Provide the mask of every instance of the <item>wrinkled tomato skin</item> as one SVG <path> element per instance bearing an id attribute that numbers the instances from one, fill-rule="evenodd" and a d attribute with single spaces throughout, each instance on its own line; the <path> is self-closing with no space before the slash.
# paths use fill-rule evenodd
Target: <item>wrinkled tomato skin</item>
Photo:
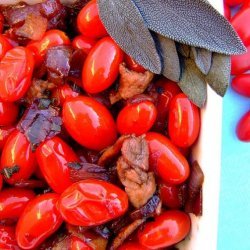
<path id="1" fill-rule="evenodd" d="M 27 180 L 32 175 L 35 170 L 37 166 L 35 154 L 32 151 L 30 142 L 27 139 L 25 135 L 17 130 L 16 130 L 11 133 L 6 142 L 2 151 L 1 160 L 1 171 L 5 168 L 10 168 L 14 166 L 18 166 L 19 168 L 18 172 L 13 174 L 10 178 L 4 177 L 5 181 L 10 184 L 13 184 L 19 181 L 23 180 Z"/>
<path id="2" fill-rule="evenodd" d="M 149 131 L 153 125 L 156 119 L 157 113 L 156 107 L 155 106 L 152 102 L 148 101 L 143 101 L 139 103 L 129 104 L 122 109 L 118 115 L 117 120 L 117 128 L 119 133 L 122 134 L 134 134 L 137 136 L 139 136 Z"/>
<path id="3" fill-rule="evenodd" d="M 163 133 L 167 127 L 168 116 L 169 112 L 169 106 L 171 101 L 173 97 L 181 92 L 180 88 L 178 87 L 177 83 L 174 82 L 165 78 L 158 80 L 155 84 L 158 95 L 157 103 L 156 108 L 157 106 L 157 117 L 156 122 L 154 126 L 155 130 Z"/>
<path id="4" fill-rule="evenodd" d="M 93 48 L 88 55 L 84 63 L 82 74 L 82 79 L 83 87 L 85 91 L 91 94 L 95 94 L 103 91 L 108 88 L 113 84 L 117 77 L 119 72 L 119 66 L 123 60 L 123 52 L 113 40 L 109 37 L 105 37 L 97 42 Z"/>
<path id="5" fill-rule="evenodd" d="M 126 54 L 124 56 L 124 60 L 126 64 L 126 65 L 129 69 L 139 73 L 145 73 L 146 69 L 135 61 L 133 58 Z"/>
<path id="6" fill-rule="evenodd" d="M 0 34 L 0 62 L 4 56 L 7 52 L 8 51 L 13 48 L 12 46 L 6 37 Z"/>
<path id="7" fill-rule="evenodd" d="M 0 101 L 0 126 L 6 126 L 11 125 L 16 122 L 18 116 L 19 110 L 19 109 L 18 105 L 12 102 L 4 102 Z"/>
<path id="8" fill-rule="evenodd" d="M 80 12 L 77 17 L 77 27 L 80 33 L 85 36 L 87 37 L 94 38 L 100 38 L 105 36 L 109 34 L 107 32 L 106 30 L 100 19 L 99 14 L 97 2 L 96 0 L 91 0 Z"/>
<path id="9" fill-rule="evenodd" d="M 18 100 L 22 98 L 30 87 L 31 81 L 34 65 L 34 59 L 32 53 L 27 49 L 23 47 L 15 47 L 7 52 L 0 62 L 0 100 L 8 102 L 13 102 Z"/>
<path id="10" fill-rule="evenodd" d="M 21 250 L 17 244 L 17 242 L 15 236 L 15 227 L 9 226 L 4 226 L 0 225 L 0 249 L 7 250 Z"/>
<path id="11" fill-rule="evenodd" d="M 85 147 L 89 149 L 100 151 L 114 143 L 117 137 L 116 125 L 112 116 L 108 109 L 103 105 L 92 98 L 83 96 L 80 96 L 65 102 L 63 108 L 63 122 L 67 130 L 72 137 L 80 144 Z"/>
<path id="12" fill-rule="evenodd" d="M 79 238 L 75 236 L 72 236 L 71 239 L 71 246 L 70 250 L 93 250 L 93 248 L 87 245 L 84 241 Z"/>
<path id="13" fill-rule="evenodd" d="M 193 104 L 188 98 L 185 94 L 182 93 L 175 96 L 172 100 L 170 104 L 169 114 L 168 127 L 168 131 L 171 141 L 176 145 L 180 147 L 189 147 L 195 142 L 198 137 L 200 129 L 200 113 L 198 107 Z"/>
<path id="14" fill-rule="evenodd" d="M 243 4 L 242 3 L 246 0 L 225 0 L 225 2 L 228 6 L 233 7 L 237 5 Z"/>
<path id="15" fill-rule="evenodd" d="M 242 75 L 237 75 L 237 76 L 233 78 L 231 85 L 234 90 L 238 93 L 244 96 L 249 97 L 250 97 L 250 74 L 240 74 Z"/>
<path id="16" fill-rule="evenodd" d="M 249 27 L 250 19 L 250 6 L 243 8 L 231 19 L 231 23 L 234 28 L 245 45 L 246 46 L 250 45 L 250 31 Z"/>
<path id="17" fill-rule="evenodd" d="M 117 249 L 119 250 L 149 250 L 149 248 L 143 246 L 136 242 L 128 242 L 126 243 L 125 243 L 121 246 Z"/>
<path id="18" fill-rule="evenodd" d="M 0 127 L 0 152 L 1 152 L 8 138 L 11 133 L 12 132 L 16 129 L 15 128 L 14 126 L 9 126 L 5 127 Z"/>
<path id="19" fill-rule="evenodd" d="M 82 36 L 84 35 L 81 35 L 77 36 L 73 39 L 72 44 L 73 48 L 76 49 L 81 49 L 86 55 L 89 54 L 89 53 L 96 43 L 97 41 L 94 39 L 88 37 Z"/>
<path id="20" fill-rule="evenodd" d="M 179 187 L 175 185 L 171 185 L 163 181 L 159 181 L 159 191 L 160 195 L 163 205 L 171 209 L 180 209 L 182 205 L 182 203 L 180 197 L 180 192 Z"/>
<path id="21" fill-rule="evenodd" d="M 6 188 L 0 192 L 0 220 L 9 219 L 17 220 L 20 216 L 22 213 L 28 202 L 35 198 L 35 194 L 32 190 L 20 188 Z"/>
<path id="22" fill-rule="evenodd" d="M 181 211 L 176 210 L 164 211 L 161 215 L 156 217 L 154 222 L 148 222 L 142 230 L 138 232 L 138 237 L 140 244 L 151 249 L 158 249 L 170 246 L 177 243 L 185 238 L 189 232 L 191 227 L 191 221 L 189 216 L 185 213 Z"/>
<path id="23" fill-rule="evenodd" d="M 94 226 L 102 224 L 114 219 L 122 215 L 127 211 L 128 207 L 128 197 L 126 193 L 122 190 L 116 186 L 110 183 L 100 180 L 90 179 L 81 181 L 72 185 L 62 193 L 59 203 L 59 209 L 65 221 L 73 225 L 80 226 Z"/>
<path id="24" fill-rule="evenodd" d="M 57 208 L 58 203 L 59 195 L 54 193 L 49 193 L 38 196 L 29 203 L 25 208 L 21 216 L 18 221 L 16 229 L 16 238 L 19 246 L 23 249 L 35 249 L 46 239 L 58 229 L 61 225 L 63 221 L 61 216 Z"/>
<path id="25" fill-rule="evenodd" d="M 229 6 L 224 2 L 224 15 L 227 19 L 228 20 L 230 21 L 231 17 L 231 10 Z"/>
<path id="26" fill-rule="evenodd" d="M 238 75 L 243 73 L 249 70 L 250 70 L 250 45 L 248 46 L 247 47 L 247 52 L 245 54 L 239 55 L 235 55 L 231 56 L 231 74 L 234 75 Z"/>
<path id="27" fill-rule="evenodd" d="M 73 99 L 75 97 L 79 96 L 80 94 L 72 89 L 68 84 L 63 84 L 65 85 L 59 86 L 53 90 L 52 95 L 53 96 L 51 96 L 57 106 L 63 106 L 64 102 L 67 100 Z"/>
<path id="28" fill-rule="evenodd" d="M 150 168 L 156 172 L 163 180 L 170 184 L 180 184 L 186 181 L 189 175 L 190 171 L 189 165 L 186 159 L 169 139 L 161 134 L 154 132 L 150 132 L 146 134 L 146 139 L 148 143 L 149 149 L 149 160 Z"/>
<path id="29" fill-rule="evenodd" d="M 250 111 L 248 111 L 240 120 L 237 125 L 236 132 L 238 139 L 244 142 L 250 142 Z"/>
<path id="30" fill-rule="evenodd" d="M 39 41 L 30 42 L 26 47 L 34 53 L 35 62 L 37 67 L 41 65 L 43 63 L 46 53 L 48 49 L 54 46 L 65 45 L 70 45 L 70 40 L 64 32 L 59 30 L 50 30 L 46 32 L 43 38 Z"/>
<path id="31" fill-rule="evenodd" d="M 70 169 L 67 164 L 71 162 L 80 162 L 77 156 L 71 147 L 58 137 L 53 137 L 53 138 L 45 141 L 37 148 L 36 153 L 37 161 L 39 165 L 41 171 L 45 179 L 51 188 L 57 193 L 61 193 L 72 184 L 70 177 Z"/>

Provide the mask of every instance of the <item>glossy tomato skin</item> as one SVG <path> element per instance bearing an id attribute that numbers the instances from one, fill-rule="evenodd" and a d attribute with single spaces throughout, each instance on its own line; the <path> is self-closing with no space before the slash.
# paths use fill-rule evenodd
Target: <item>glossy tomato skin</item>
<path id="1" fill-rule="evenodd" d="M 189 147 L 195 142 L 198 137 L 200 129 L 200 115 L 199 108 L 191 102 L 185 94 L 181 93 L 173 98 L 170 104 L 169 116 L 168 123 L 168 131 L 171 141 L 176 145 L 180 147 Z"/>
<path id="2" fill-rule="evenodd" d="M 58 229 L 61 225 L 63 221 L 61 216 L 57 208 L 58 198 L 59 200 L 59 195 L 54 193 L 49 193 L 38 196 L 30 202 L 25 208 L 23 212 L 18 221 L 16 229 L 16 238 L 19 246 L 24 249 L 35 249 L 46 239 Z"/>
<path id="3" fill-rule="evenodd" d="M 245 0 L 225 0 L 225 3 L 229 6 L 234 7 L 234 6 L 242 4 Z"/>
<path id="4" fill-rule="evenodd" d="M 123 52 L 113 40 L 109 37 L 105 37 L 97 42 L 88 55 L 86 59 L 83 67 L 82 76 L 83 87 L 85 91 L 91 94 L 95 94 L 100 92 L 108 88 L 113 84 L 117 77 L 119 72 L 119 66 L 123 60 Z"/>
<path id="5" fill-rule="evenodd" d="M 141 245 L 137 242 L 128 242 L 126 243 L 125 243 L 118 248 L 118 250 L 148 250 L 150 249 Z"/>
<path id="6" fill-rule="evenodd" d="M 161 178 L 165 181 L 170 184 L 180 184 L 187 180 L 190 172 L 189 164 L 183 155 L 179 151 L 171 141 L 166 137 L 161 134 L 154 132 L 150 132 L 146 134 L 146 139 L 148 143 L 149 149 L 149 160 L 150 168 L 156 172 L 159 176 Z"/>
<path id="7" fill-rule="evenodd" d="M 34 53 L 35 61 L 36 66 L 40 66 L 44 60 L 46 53 L 48 49 L 54 46 L 65 45 L 70 45 L 70 40 L 67 36 L 63 31 L 58 30 L 54 29 L 56 30 L 50 30 L 46 32 L 43 38 L 39 41 L 33 41 L 28 44 L 27 47 L 30 50 Z"/>
<path id="8" fill-rule="evenodd" d="M 235 55 L 231 56 L 231 74 L 234 75 L 238 75 L 243 73 L 249 70 L 250 70 L 250 45 L 248 46 L 247 47 L 247 52 L 245 54 L 239 55 Z"/>
<path id="9" fill-rule="evenodd" d="M 171 101 L 173 97 L 181 92 L 180 88 L 178 87 L 177 83 L 174 82 L 165 78 L 162 78 L 155 83 L 155 85 L 158 95 L 156 107 L 157 107 L 157 118 L 154 127 L 155 130 L 164 133 L 167 127 L 168 116 L 169 112 L 169 106 Z"/>
<path id="10" fill-rule="evenodd" d="M 63 192 L 60 198 L 59 205 L 59 209 L 65 221 L 73 225 L 82 226 L 93 226 L 102 224 L 114 219 L 122 215 L 127 211 L 128 207 L 128 197 L 126 193 L 122 190 L 116 186 L 110 183 L 104 181 L 92 179 L 88 179 L 75 183 Z"/>
<path id="11" fill-rule="evenodd" d="M 100 38 L 105 36 L 108 35 L 108 34 L 105 28 L 100 19 L 99 14 L 97 2 L 96 0 L 91 0 L 80 12 L 77 17 L 77 27 L 80 33 L 87 37 L 94 38 Z"/>
<path id="12" fill-rule="evenodd" d="M 34 65 L 34 59 L 32 53 L 27 49 L 23 47 L 15 47 L 7 52 L 2 59 L 0 63 L 0 100 L 8 102 L 13 102 L 18 100 L 22 98 L 25 94 L 30 86 Z"/>
<path id="13" fill-rule="evenodd" d="M 244 96 L 249 97 L 250 97 L 250 74 L 240 74 L 242 75 L 237 75 L 237 76 L 233 78 L 231 85 L 234 90 L 238 93 Z"/>
<path id="14" fill-rule="evenodd" d="M 81 239 L 75 236 L 71 236 L 71 246 L 70 250 L 93 250 L 93 248 L 91 247 Z"/>
<path id="15" fill-rule="evenodd" d="M 171 246 L 177 243 L 185 238 L 189 232 L 191 227 L 191 221 L 189 216 L 185 213 L 181 211 L 175 210 L 169 210 L 171 211 L 166 211 L 157 217 L 156 217 L 154 222 L 148 222 L 142 230 L 143 231 L 139 231 L 138 236 L 140 244 L 151 249 L 158 249 Z"/>
<path id="16" fill-rule="evenodd" d="M 231 19 L 231 23 L 234 28 L 237 32 L 239 36 L 242 40 L 245 45 L 246 46 L 250 45 L 250 31 L 249 27 L 250 19 L 250 6 L 246 6 L 248 7 L 243 8 Z"/>
<path id="17" fill-rule="evenodd" d="M 89 54 L 89 53 L 96 43 L 97 41 L 95 39 L 91 38 L 81 35 L 80 35 L 78 36 L 77 36 L 73 39 L 72 44 L 73 48 L 76 49 L 81 49 L 85 54 Z"/>
<path id="18" fill-rule="evenodd" d="M 0 126 L 6 126 L 11 125 L 16 122 L 18 116 L 19 110 L 19 109 L 18 105 L 12 102 L 4 102 L 0 101 Z"/>
<path id="19" fill-rule="evenodd" d="M 66 128 L 69 133 L 78 143 L 87 148 L 99 151 L 111 145 L 115 142 L 117 136 L 116 127 L 115 123 L 111 114 L 107 108 L 103 105 L 92 98 L 83 96 L 80 96 L 65 102 L 63 108 L 63 121 Z"/>
<path id="20" fill-rule="evenodd" d="M 8 176 L 4 174 L 4 178 L 7 183 L 12 184 L 22 180 L 27 180 L 32 175 L 35 170 L 37 165 L 36 160 L 35 153 L 32 152 L 31 145 L 27 139 L 25 135 L 17 130 L 14 130 L 8 138 L 6 142 L 2 151 L 1 160 L 1 171 L 5 168 L 12 168 L 16 166 L 19 168 L 17 172 L 12 175 L 8 179 Z"/>
<path id="21" fill-rule="evenodd" d="M 4 17 L 0 12 L 0 35 L 3 31 L 4 25 Z"/>
<path id="22" fill-rule="evenodd" d="M 53 137 L 53 138 L 45 141 L 37 148 L 36 153 L 37 161 L 39 165 L 41 171 L 46 180 L 51 188 L 57 193 L 61 193 L 73 183 L 70 180 L 70 169 L 67 164 L 71 162 L 80 162 L 77 156 L 71 147 L 58 137 Z"/>
<path id="23" fill-rule="evenodd" d="M 35 194 L 32 190 L 28 189 L 18 188 L 6 188 L 0 192 L 0 220 L 9 219 L 17 220 L 20 216 L 28 203 L 30 201 L 35 198 Z"/>
<path id="24" fill-rule="evenodd" d="M 6 53 L 8 51 L 13 48 L 12 46 L 6 37 L 0 34 L 0 62 Z"/>
<path id="25" fill-rule="evenodd" d="M 126 65 L 129 69 L 139 73 L 143 73 L 147 70 L 144 67 L 139 64 L 130 56 L 126 54 L 124 56 L 124 60 L 126 64 Z"/>
<path id="26" fill-rule="evenodd" d="M 66 100 L 73 99 L 75 97 L 79 96 L 80 94 L 72 89 L 68 84 L 64 84 L 64 85 L 59 86 L 53 90 L 52 94 L 52 98 L 54 99 L 56 105 L 60 106 L 64 106 L 63 105 Z"/>
<path id="27" fill-rule="evenodd" d="M 117 119 L 117 128 L 119 133 L 122 134 L 134 134 L 137 136 L 139 136 L 149 131 L 153 125 L 156 119 L 157 113 L 156 107 L 155 106 L 152 102 L 148 101 L 142 101 L 142 102 L 131 104 L 127 104 L 119 113 Z"/>
<path id="28" fill-rule="evenodd" d="M 241 141 L 248 142 L 250 141 L 250 111 L 248 111 L 240 120 L 237 125 L 236 132 L 237 136 Z"/>
<path id="29" fill-rule="evenodd" d="M 14 126 L 8 126 L 4 127 L 0 127 L 0 152 L 1 152 L 8 138 L 11 133 L 12 132 L 16 129 L 15 128 Z"/>
<path id="30" fill-rule="evenodd" d="M 224 2 L 224 15 L 230 22 L 231 16 L 231 10 L 229 6 Z"/>
<path id="31" fill-rule="evenodd" d="M 9 226 L 4 226 L 0 225 L 0 249 L 9 250 L 21 250 L 17 244 L 17 242 L 15 236 L 15 227 Z"/>

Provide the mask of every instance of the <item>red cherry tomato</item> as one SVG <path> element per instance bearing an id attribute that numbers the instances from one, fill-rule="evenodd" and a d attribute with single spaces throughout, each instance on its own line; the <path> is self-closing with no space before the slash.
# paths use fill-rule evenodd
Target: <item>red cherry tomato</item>
<path id="1" fill-rule="evenodd" d="M 163 212 L 160 216 L 156 217 L 154 222 L 150 222 L 146 224 L 142 231 L 139 231 L 138 236 L 140 244 L 151 249 L 158 249 L 170 246 L 177 243 L 185 238 L 189 232 L 191 227 L 191 221 L 189 216 L 185 213 L 181 211 L 175 210 Z"/>
<path id="2" fill-rule="evenodd" d="M 4 101 L 11 102 L 21 99 L 27 91 L 31 83 L 31 79 L 34 65 L 34 61 L 32 53 L 27 49 L 23 47 L 17 47 L 8 51 L 4 56 L 0 63 L 0 99 Z"/>
<path id="3" fill-rule="evenodd" d="M 181 208 L 182 204 L 182 202 L 180 196 L 180 192 L 179 187 L 175 185 L 171 185 L 166 183 L 162 181 L 159 181 L 159 189 L 160 195 L 163 205 L 164 205 L 169 208 L 173 209 L 177 209 Z"/>
<path id="4" fill-rule="evenodd" d="M 133 58 L 126 54 L 124 56 L 124 60 L 126 64 L 126 65 L 129 69 L 139 73 L 143 73 L 147 70 L 145 68 L 136 62 Z"/>
<path id="5" fill-rule="evenodd" d="M 37 249 L 37 247 L 60 227 L 63 221 L 61 216 L 57 208 L 59 196 L 58 194 L 49 193 L 38 196 L 30 202 L 28 204 L 25 208 L 21 216 L 18 221 L 16 229 L 16 238 L 19 246 L 24 249 Z"/>
<path id="6" fill-rule="evenodd" d="M 231 74 L 234 75 L 238 75 L 243 73 L 249 70 L 250 70 L 250 45 L 248 46 L 247 47 L 247 53 L 241 55 L 237 55 L 231 56 Z"/>
<path id="7" fill-rule="evenodd" d="M 108 34 L 105 28 L 100 19 L 99 14 L 97 2 L 96 0 L 91 0 L 80 12 L 77 17 L 77 27 L 80 33 L 87 37 L 94 38 L 100 38 L 104 36 L 109 35 Z"/>
<path id="8" fill-rule="evenodd" d="M 250 7 L 244 7 L 246 8 L 242 8 L 231 20 L 231 23 L 234 28 L 237 32 L 239 36 L 242 40 L 243 42 L 246 46 L 250 45 L 250 31 L 249 27 L 250 19 Z"/>
<path id="9" fill-rule="evenodd" d="M 0 126 L 7 126 L 12 124 L 16 122 L 18 115 L 19 111 L 19 107 L 15 103 L 9 102 L 4 102 L 0 101 Z"/>
<path id="10" fill-rule="evenodd" d="M 168 130 L 171 141 L 176 145 L 180 147 L 190 147 L 196 140 L 199 134 L 200 126 L 200 116 L 198 107 L 193 104 L 184 93 L 180 93 L 173 98 L 170 104 L 169 118 L 168 123 Z"/>
<path id="11" fill-rule="evenodd" d="M 6 53 L 8 51 L 13 48 L 13 47 L 10 43 L 6 37 L 0 34 L 0 62 Z M 0 21 L 0 26 L 1 24 L 1 19 Z"/>
<path id="12" fill-rule="evenodd" d="M 149 248 L 143 246 L 136 242 L 128 242 L 124 244 L 117 249 L 119 250 L 149 250 Z"/>
<path id="13" fill-rule="evenodd" d="M 119 66 L 123 60 L 123 52 L 113 40 L 109 37 L 105 37 L 96 43 L 96 44 L 88 55 L 86 59 L 83 67 L 82 76 L 83 87 L 86 92 L 93 94 L 98 93 L 108 88 L 113 84 L 117 77 L 119 72 Z"/>
<path id="14" fill-rule="evenodd" d="M 62 106 L 66 100 L 69 100 L 80 95 L 80 94 L 72 89 L 68 84 L 64 84 L 64 85 L 59 86 L 53 90 L 51 98 L 52 97 L 55 101 L 57 106 Z"/>
<path id="15" fill-rule="evenodd" d="M 7 127 L 0 127 L 0 152 L 1 152 L 7 140 L 7 139 L 11 133 L 15 128 L 14 126 L 9 126 Z"/>
<path id="16" fill-rule="evenodd" d="M 30 42 L 27 46 L 27 48 L 31 50 L 34 54 L 36 66 L 40 66 L 44 60 L 46 53 L 48 49 L 54 46 L 63 45 L 70 45 L 70 40 L 65 33 L 59 30 L 50 30 L 46 32 L 43 38 L 39 41 Z"/>
<path id="17" fill-rule="evenodd" d="M 115 142 L 117 136 L 116 127 L 115 123 L 111 114 L 107 108 L 103 105 L 92 98 L 83 96 L 80 96 L 65 102 L 63 108 L 63 121 L 66 128 L 70 135 L 79 143 L 87 148 L 99 151 L 111 145 Z"/>
<path id="18" fill-rule="evenodd" d="M 7 183 L 12 184 L 22 180 L 27 180 L 32 175 L 35 170 L 37 165 L 35 155 L 32 151 L 30 142 L 27 140 L 26 136 L 17 130 L 14 130 L 8 138 L 6 142 L 2 151 L 1 160 L 1 171 L 3 171 L 4 178 Z"/>
<path id="19" fill-rule="evenodd" d="M 168 116 L 169 110 L 169 106 L 170 102 L 174 96 L 181 92 L 180 88 L 178 87 L 177 83 L 174 82 L 165 78 L 158 80 L 155 85 L 158 93 L 159 93 L 157 101 L 157 117 L 156 122 L 154 127 L 157 131 L 162 132 L 164 132 L 167 127 Z"/>
<path id="20" fill-rule="evenodd" d="M 250 97 L 250 74 L 240 74 L 242 75 L 237 75 L 237 76 L 233 78 L 232 83 L 231 85 L 234 90 L 240 94 L 247 97 Z"/>
<path id="21" fill-rule="evenodd" d="M 4 17 L 0 12 L 0 35 L 3 31 L 4 27 Z"/>
<path id="22" fill-rule="evenodd" d="M 224 2 L 224 15 L 229 21 L 231 18 L 231 10 L 229 6 Z"/>
<path id="23" fill-rule="evenodd" d="M 250 111 L 248 111 L 240 120 L 238 123 L 236 130 L 237 137 L 238 137 L 241 141 L 248 142 L 250 141 Z"/>
<path id="24" fill-rule="evenodd" d="M 242 3 L 246 0 L 224 0 L 227 5 L 233 7 L 237 5 L 243 4 Z"/>
<path id="25" fill-rule="evenodd" d="M 66 144 L 63 140 L 58 137 L 54 137 L 51 139 L 47 140 L 38 147 L 36 151 L 36 155 L 38 164 L 43 175 L 51 188 L 57 193 L 61 193 L 72 184 L 70 177 L 70 170 L 67 164 L 71 162 L 79 162 L 78 158 L 71 147 Z"/>
<path id="26" fill-rule="evenodd" d="M 35 194 L 32 190 L 19 188 L 9 188 L 2 190 L 0 193 L 0 220 L 9 219 L 17 220 L 20 216 L 28 203 L 30 201 L 35 198 Z"/>
<path id="27" fill-rule="evenodd" d="M 117 120 L 117 127 L 120 134 L 134 134 L 137 136 L 141 135 L 149 131 L 153 125 L 156 119 L 157 111 L 155 106 L 152 102 L 148 101 L 143 101 L 139 103 L 130 104 L 126 105 L 120 112 L 118 115 Z"/>
<path id="28" fill-rule="evenodd" d="M 149 149 L 149 162 L 150 166 L 162 179 L 170 184 L 180 184 L 184 182 L 188 178 L 190 171 L 189 164 L 185 158 L 178 150 L 169 139 L 161 134 L 153 132 L 146 133 L 146 139 L 148 143 Z"/>
<path id="29" fill-rule="evenodd" d="M 71 246 L 70 250 L 93 250 L 93 248 L 89 246 L 81 239 L 75 236 L 71 236 Z"/>
<path id="30" fill-rule="evenodd" d="M 85 54 L 89 54 L 89 53 L 96 43 L 97 41 L 94 39 L 88 37 L 82 36 L 84 35 L 81 35 L 77 36 L 73 39 L 72 44 L 73 48 L 76 49 L 81 49 Z"/>
<path id="31" fill-rule="evenodd" d="M 5 250 L 21 250 L 17 244 L 16 238 L 15 235 L 15 227 L 5 226 L 0 225 L 0 249 Z"/>
<path id="32" fill-rule="evenodd" d="M 2 190 L 3 184 L 3 179 L 1 174 L 0 176 L 0 192 Z"/>
<path id="33" fill-rule="evenodd" d="M 65 221 L 73 225 L 84 226 L 93 226 L 102 224 L 114 219 L 122 215 L 127 211 L 128 207 L 128 198 L 126 193 L 122 190 L 116 186 L 110 183 L 104 181 L 91 179 L 92 180 L 85 180 L 75 183 L 63 192 L 60 198 L 59 205 L 59 209 Z"/>

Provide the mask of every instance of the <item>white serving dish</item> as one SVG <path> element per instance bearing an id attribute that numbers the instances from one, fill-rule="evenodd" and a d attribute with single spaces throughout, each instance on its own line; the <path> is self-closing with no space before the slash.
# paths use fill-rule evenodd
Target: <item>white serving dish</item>
<path id="1" fill-rule="evenodd" d="M 198 218 L 191 214 L 192 222 L 192 230 L 190 235 L 185 241 L 178 245 L 180 250 L 217 250 L 217 239 L 218 225 L 219 205 L 220 181 L 221 157 L 221 142 L 222 120 L 222 98 L 219 96 L 208 87 L 208 97 L 206 106 L 202 109 L 201 114 L 202 125 L 199 140 L 193 151 L 193 159 L 197 160 L 203 169 L 205 180 L 203 186 L 203 215 Z M 223 0 L 208 0 L 220 13 L 223 13 Z"/>

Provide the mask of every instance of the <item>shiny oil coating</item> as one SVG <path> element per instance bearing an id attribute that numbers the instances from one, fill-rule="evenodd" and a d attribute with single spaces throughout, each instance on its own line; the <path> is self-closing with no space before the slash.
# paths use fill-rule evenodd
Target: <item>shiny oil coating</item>
<path id="1" fill-rule="evenodd" d="M 63 109 L 63 121 L 66 128 L 70 135 L 79 143 L 87 148 L 100 151 L 114 143 L 117 137 L 116 126 L 112 116 L 108 109 L 103 105 L 92 98 L 83 96 L 81 96 L 65 102 Z"/>

